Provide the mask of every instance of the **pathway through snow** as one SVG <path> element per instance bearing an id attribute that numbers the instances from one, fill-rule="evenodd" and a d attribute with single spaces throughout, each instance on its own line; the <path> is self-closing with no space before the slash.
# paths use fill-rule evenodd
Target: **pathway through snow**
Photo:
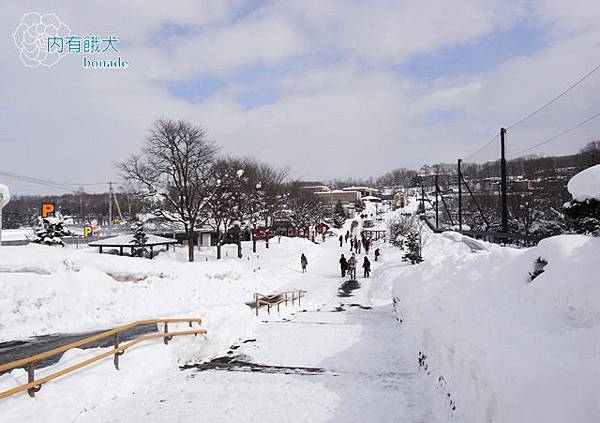
<path id="1" fill-rule="evenodd" d="M 444 406 L 430 379 L 418 372 L 415 351 L 401 333 L 401 327 L 394 318 L 391 304 L 369 308 L 368 285 L 376 282 L 372 279 L 359 279 L 362 287 L 353 291 L 349 297 L 338 297 L 338 289 L 342 281 L 335 271 L 341 249 L 334 240 L 323 246 L 320 257 L 309 258 L 309 271 L 281 288 L 303 288 L 309 292 L 300 310 L 289 307 L 290 313 L 280 316 L 275 312 L 268 319 L 265 311 L 261 309 L 261 321 L 256 330 L 256 341 L 243 343 L 230 351 L 229 356 L 238 361 L 256 363 L 264 366 L 227 366 L 222 370 L 202 370 L 193 368 L 171 373 L 145 386 L 140 386 L 127 397 L 120 397 L 79 415 L 76 422 L 101 421 L 105 422 L 130 421 L 278 421 L 321 421 L 434 422 L 443 420 Z"/>

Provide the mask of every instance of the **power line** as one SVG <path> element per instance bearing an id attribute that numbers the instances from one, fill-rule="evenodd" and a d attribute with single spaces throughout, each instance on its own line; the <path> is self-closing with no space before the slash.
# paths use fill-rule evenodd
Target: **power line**
<path id="1" fill-rule="evenodd" d="M 465 161 L 474 156 L 483 150 L 489 145 L 493 142 L 498 138 L 498 134 L 497 134 L 482 146 L 478 149 L 469 155 L 465 157 L 464 158 Z"/>
<path id="2" fill-rule="evenodd" d="M 532 150 L 545 144 L 549 143 L 566 134 L 584 125 L 594 119 L 600 116 L 600 112 L 595 114 L 580 122 L 557 134 L 541 142 L 530 147 L 512 154 L 511 153 L 511 157 L 514 157 L 526 152 Z"/>
<path id="3" fill-rule="evenodd" d="M 569 87 L 558 95 L 537 109 L 511 125 L 506 128 L 509 130 L 521 124 L 537 114 L 548 107 L 555 102 L 561 98 L 584 81 L 600 68 L 600 63 Z"/>
<path id="4" fill-rule="evenodd" d="M 0 175 L 10 178 L 18 180 L 22 182 L 31 183 L 49 187 L 57 189 L 64 191 L 73 191 L 74 187 L 83 186 L 94 186 L 107 185 L 109 182 L 87 183 L 59 182 L 20 174 L 3 170 L 0 170 Z"/>
<path id="5" fill-rule="evenodd" d="M 583 82 L 599 69 L 600 69 L 600 64 L 598 64 L 583 76 L 570 86 L 549 101 L 544 104 L 532 112 L 525 116 L 506 128 L 508 130 L 512 129 L 516 127 L 529 119 L 545 109 L 563 97 L 569 92 L 575 88 Z M 474 152 L 463 158 L 466 160 L 474 156 L 483 150 L 497 138 L 497 134 L 495 137 L 491 139 Z"/>

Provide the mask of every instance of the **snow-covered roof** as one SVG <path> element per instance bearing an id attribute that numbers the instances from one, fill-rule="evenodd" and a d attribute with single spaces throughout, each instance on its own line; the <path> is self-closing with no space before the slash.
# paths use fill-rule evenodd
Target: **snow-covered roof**
<path id="1" fill-rule="evenodd" d="M 372 196 L 366 196 L 361 198 L 363 199 L 361 200 L 366 201 L 374 201 L 379 202 L 382 200 L 378 197 Z"/>
<path id="2" fill-rule="evenodd" d="M 89 243 L 89 246 L 94 247 L 98 247 L 102 246 L 107 247 L 128 247 L 135 246 L 133 234 L 128 234 L 100 240 Z M 149 246 L 156 245 L 175 244 L 179 242 L 174 239 L 162 237 L 154 235 L 147 235 L 148 239 L 145 245 Z"/>
<path id="3" fill-rule="evenodd" d="M 590 199 L 600 200 L 600 164 L 586 169 L 572 177 L 567 184 L 567 188 L 575 201 L 584 201 Z"/>
<path id="4" fill-rule="evenodd" d="M 355 191 L 355 190 L 359 191 L 363 190 L 364 191 L 366 190 L 375 192 L 379 192 L 379 190 L 378 189 L 364 186 L 352 186 L 348 187 L 342 188 L 342 190 L 347 191 Z"/>

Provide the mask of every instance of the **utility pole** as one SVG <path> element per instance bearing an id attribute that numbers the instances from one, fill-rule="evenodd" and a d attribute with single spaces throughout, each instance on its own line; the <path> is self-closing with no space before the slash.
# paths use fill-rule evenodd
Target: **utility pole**
<path id="1" fill-rule="evenodd" d="M 505 139 L 506 129 L 502 127 L 500 131 L 501 145 L 501 186 L 500 184 L 501 192 L 501 202 L 502 228 L 502 232 L 507 234 L 508 230 L 508 222 L 507 199 L 507 176 L 506 167 L 505 144 Z"/>
<path id="2" fill-rule="evenodd" d="M 112 229 L 112 197 L 113 191 L 112 182 L 109 182 L 109 191 L 108 195 L 109 207 L 109 229 Z"/>
<path id="3" fill-rule="evenodd" d="M 439 190 L 438 179 L 438 175 L 436 172 L 435 179 L 435 185 L 436 189 L 435 190 L 436 194 L 435 201 L 436 224 L 436 229 L 439 228 L 439 215 L 438 217 L 439 211 L 438 202 Z"/>
<path id="4" fill-rule="evenodd" d="M 461 167 L 462 159 L 458 159 L 458 168 L 457 166 L 458 174 L 458 211 L 459 231 L 462 231 L 462 186 L 461 182 L 462 180 L 462 176 Z"/>
<path id="5" fill-rule="evenodd" d="M 116 192 L 113 191 L 113 196 L 117 209 L 118 214 L 121 221 L 123 221 L 123 217 L 121 211 L 120 205 L 119 204 L 118 199 L 116 196 Z"/>

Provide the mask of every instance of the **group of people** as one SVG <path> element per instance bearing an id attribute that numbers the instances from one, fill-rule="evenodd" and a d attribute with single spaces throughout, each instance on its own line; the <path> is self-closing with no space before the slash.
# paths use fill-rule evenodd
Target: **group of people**
<path id="1" fill-rule="evenodd" d="M 352 237 L 351 236 L 348 230 L 344 236 L 340 235 L 338 239 L 339 241 L 340 247 L 342 247 L 344 242 L 346 243 L 350 242 L 350 252 L 355 252 L 360 255 L 361 249 L 365 249 L 364 250 L 367 255 L 373 244 L 373 239 L 367 239 L 363 234 L 360 241 L 356 236 Z"/>
<path id="2" fill-rule="evenodd" d="M 351 279 L 356 279 L 356 275 L 357 259 L 355 253 L 352 253 L 351 257 L 348 259 L 346 259 L 343 253 L 339 261 L 340 264 L 341 276 L 345 277 L 347 273 Z M 367 256 L 365 256 L 363 262 L 362 267 L 364 271 L 364 277 L 367 278 L 370 276 L 371 264 Z"/>
<path id="3" fill-rule="evenodd" d="M 351 257 L 347 259 L 342 253 L 339 261 L 342 278 L 348 274 L 351 279 L 356 279 L 357 258 L 356 255 L 361 253 L 361 246 L 364 247 L 365 254 L 368 254 L 373 242 L 371 239 L 367 239 L 363 234 L 360 241 L 355 236 L 352 238 L 348 230 L 344 236 L 340 235 L 339 238 L 340 247 L 343 247 L 343 243 L 350 241 L 350 245 Z M 368 257 L 365 255 L 362 266 L 364 278 L 368 278 L 370 276 L 371 268 L 371 263 Z M 306 256 L 303 253 L 300 258 L 302 273 L 306 272 L 308 261 Z M 380 254 L 378 247 L 374 253 L 375 261 L 378 261 Z"/>

